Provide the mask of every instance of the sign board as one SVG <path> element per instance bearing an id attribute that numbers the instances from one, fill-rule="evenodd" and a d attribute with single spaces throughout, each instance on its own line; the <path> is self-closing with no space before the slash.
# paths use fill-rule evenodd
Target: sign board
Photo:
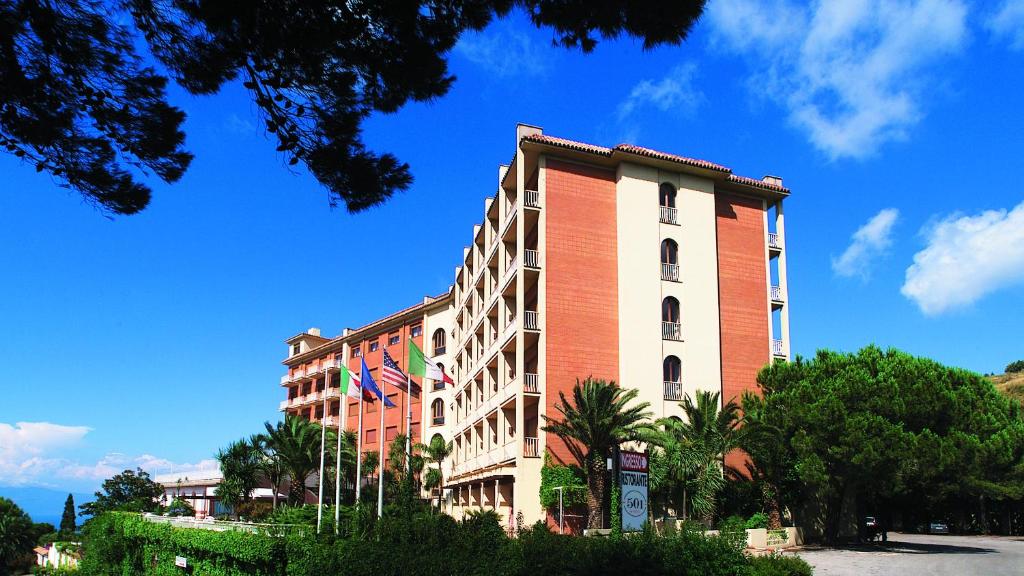
<path id="1" fill-rule="evenodd" d="M 623 451 L 619 452 L 619 479 L 621 491 L 621 501 L 620 506 L 622 521 L 622 528 L 624 532 L 641 530 L 648 517 L 648 457 L 646 453 Z"/>
<path id="2" fill-rule="evenodd" d="M 185 557 L 179 556 L 175 556 L 175 565 L 176 567 L 185 568 L 187 567 L 187 561 Z"/>

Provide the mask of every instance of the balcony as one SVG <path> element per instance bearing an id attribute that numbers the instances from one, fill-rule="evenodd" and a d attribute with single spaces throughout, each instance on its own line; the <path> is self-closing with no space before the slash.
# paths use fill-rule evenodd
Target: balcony
<path id="1" fill-rule="evenodd" d="M 778 233 L 772 232 L 768 232 L 768 244 L 769 248 L 775 251 L 782 251 L 782 244 Z"/>
<path id="2" fill-rule="evenodd" d="M 525 373 L 524 386 L 524 391 L 527 393 L 539 393 L 539 378 L 538 374 L 534 373 Z"/>
<path id="3" fill-rule="evenodd" d="M 773 285 L 770 289 L 770 297 L 774 308 L 778 308 L 782 306 L 784 302 L 780 286 Z"/>
<path id="4" fill-rule="evenodd" d="M 539 447 L 538 438 L 534 437 L 524 437 L 524 456 L 527 457 L 534 458 L 539 457 Z"/>
<path id="5" fill-rule="evenodd" d="M 539 331 L 539 317 L 537 311 L 525 310 L 525 316 L 524 329 L 528 330 Z"/>
<path id="6" fill-rule="evenodd" d="M 286 399 L 286 400 L 280 402 L 279 405 L 279 411 L 285 411 L 289 405 L 290 401 Z"/>
<path id="7" fill-rule="evenodd" d="M 525 195 L 524 206 L 532 208 L 540 208 L 539 191 L 533 190 L 526 190 Z"/>
<path id="8" fill-rule="evenodd" d="M 280 378 L 280 383 L 282 386 L 287 384 L 291 381 L 292 377 L 286 374 Z"/>
<path id="9" fill-rule="evenodd" d="M 662 336 L 663 340 L 669 340 L 678 341 L 682 340 L 681 335 L 681 324 L 677 322 L 666 322 L 662 321 Z"/>
<path id="10" fill-rule="evenodd" d="M 772 339 L 772 352 L 773 356 L 780 357 L 784 357 L 786 356 L 784 347 L 782 339 Z"/>
<path id="11" fill-rule="evenodd" d="M 681 382 L 673 382 L 665 381 L 663 384 L 663 396 L 664 400 L 675 401 L 682 401 L 682 387 Z"/>
<path id="12" fill-rule="evenodd" d="M 677 264 L 661 263 L 661 280 L 679 282 L 679 265 Z"/>
<path id="13" fill-rule="evenodd" d="M 660 222 L 670 224 L 677 224 L 677 209 L 673 207 L 661 206 L 660 209 Z"/>
<path id="14" fill-rule="evenodd" d="M 524 249 L 524 266 L 529 268 L 540 269 L 539 260 L 539 253 L 537 250 L 529 249 Z"/>
<path id="15" fill-rule="evenodd" d="M 322 419 L 321 424 L 325 427 L 338 427 L 340 420 L 338 416 L 327 416 Z"/>

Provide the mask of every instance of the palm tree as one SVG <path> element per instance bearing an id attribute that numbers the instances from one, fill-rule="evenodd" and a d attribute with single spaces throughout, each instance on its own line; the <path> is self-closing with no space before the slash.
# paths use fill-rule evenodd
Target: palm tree
<path id="1" fill-rule="evenodd" d="M 297 416 L 287 415 L 284 421 L 273 425 L 269 422 L 265 422 L 267 441 L 270 448 L 281 458 L 289 479 L 289 505 L 300 505 L 305 501 L 306 481 L 309 476 L 319 469 L 321 442 L 321 428 L 318 424 Z M 329 430 L 327 435 L 326 446 L 334 445 L 334 432 Z M 329 457 L 333 460 L 333 452 Z"/>
<path id="2" fill-rule="evenodd" d="M 453 450 L 453 441 L 447 441 L 439 434 L 435 434 L 431 439 L 430 443 L 425 445 L 420 444 L 418 449 L 425 456 L 426 460 L 429 464 L 436 464 L 437 468 L 432 467 L 428 470 L 425 485 L 428 489 L 438 488 L 438 494 L 437 504 L 439 512 L 441 509 L 441 502 L 443 490 L 443 463 L 451 454 Z"/>
<path id="3" fill-rule="evenodd" d="M 256 446 L 259 451 L 259 469 L 264 478 L 271 484 L 272 494 L 272 508 L 276 510 L 278 503 L 280 486 L 288 472 L 284 461 L 278 453 L 272 447 L 269 435 L 265 434 L 257 434 L 252 437 Z"/>
<path id="4" fill-rule="evenodd" d="M 782 527 L 782 508 L 781 495 L 785 486 L 792 483 L 794 467 L 790 449 L 782 431 L 765 418 L 765 402 L 762 397 L 748 391 L 744 393 L 742 398 L 744 431 L 740 444 L 742 449 L 749 455 L 751 462 L 746 466 L 749 477 L 760 484 L 763 501 L 763 507 L 769 518 L 769 528 L 777 529 Z"/>
<path id="5" fill-rule="evenodd" d="M 255 437 L 248 439 L 244 438 L 230 443 L 227 448 L 219 450 L 216 456 L 223 478 L 221 482 L 216 489 L 216 494 L 225 505 L 237 511 L 239 505 L 250 500 L 253 491 L 258 487 L 260 470 L 261 454 L 259 450 L 259 440 Z"/>
<path id="6" fill-rule="evenodd" d="M 725 487 L 724 456 L 740 446 L 742 437 L 740 426 L 739 406 L 731 400 L 719 409 L 720 393 L 701 390 L 697 392 L 695 404 L 687 395 L 680 404 L 686 417 L 686 422 L 672 417 L 657 420 L 661 430 L 652 440 L 661 446 L 669 463 L 669 475 L 680 484 L 683 491 L 682 504 L 684 515 L 688 502 L 696 515 L 709 525 L 713 520 L 718 494 Z"/>
<path id="7" fill-rule="evenodd" d="M 545 426 L 541 429 L 556 435 L 564 441 L 569 451 L 585 470 L 587 483 L 588 528 L 601 528 L 603 524 L 606 481 L 605 459 L 611 454 L 612 449 L 627 441 L 640 440 L 648 434 L 650 428 L 647 421 L 651 415 L 648 402 L 636 402 L 637 390 L 620 388 L 612 382 L 587 378 L 582 384 L 578 379 L 572 391 L 572 403 L 567 399 L 564 393 L 559 392 L 559 402 L 554 406 L 562 419 L 554 419 L 544 415 Z"/>

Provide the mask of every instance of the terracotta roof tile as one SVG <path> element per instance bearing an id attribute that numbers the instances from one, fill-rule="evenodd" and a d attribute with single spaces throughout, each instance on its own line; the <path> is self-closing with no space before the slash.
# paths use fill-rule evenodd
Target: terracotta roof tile
<path id="1" fill-rule="evenodd" d="M 675 162 L 724 174 L 728 182 L 744 185 L 786 194 L 790 192 L 788 188 L 780 185 L 752 178 L 735 175 L 729 167 L 704 160 L 667 153 L 631 144 L 620 144 L 612 148 L 541 134 L 523 136 L 523 140 L 609 157 L 615 152 L 628 153 L 666 161 Z"/>
<path id="2" fill-rule="evenodd" d="M 783 186 L 748 177 L 739 176 L 734 174 L 729 174 L 728 180 L 735 183 L 747 185 L 788 194 L 790 192 L 789 189 Z"/>
<path id="3" fill-rule="evenodd" d="M 621 151 L 649 157 L 664 160 L 677 162 L 701 168 L 727 173 L 731 173 L 731 169 L 722 165 L 699 159 L 692 158 L 666 153 L 651 149 L 630 144 L 620 144 L 613 149 Z"/>

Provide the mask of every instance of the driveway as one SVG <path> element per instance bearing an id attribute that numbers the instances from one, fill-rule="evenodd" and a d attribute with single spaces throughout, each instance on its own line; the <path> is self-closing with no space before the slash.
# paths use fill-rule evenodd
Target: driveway
<path id="1" fill-rule="evenodd" d="M 1021 576 L 1024 572 L 1024 537 L 931 535 L 890 533 L 888 543 L 839 549 L 805 549 L 798 555 L 812 565 L 816 576 L 860 576 L 883 575 L 928 576 Z"/>

